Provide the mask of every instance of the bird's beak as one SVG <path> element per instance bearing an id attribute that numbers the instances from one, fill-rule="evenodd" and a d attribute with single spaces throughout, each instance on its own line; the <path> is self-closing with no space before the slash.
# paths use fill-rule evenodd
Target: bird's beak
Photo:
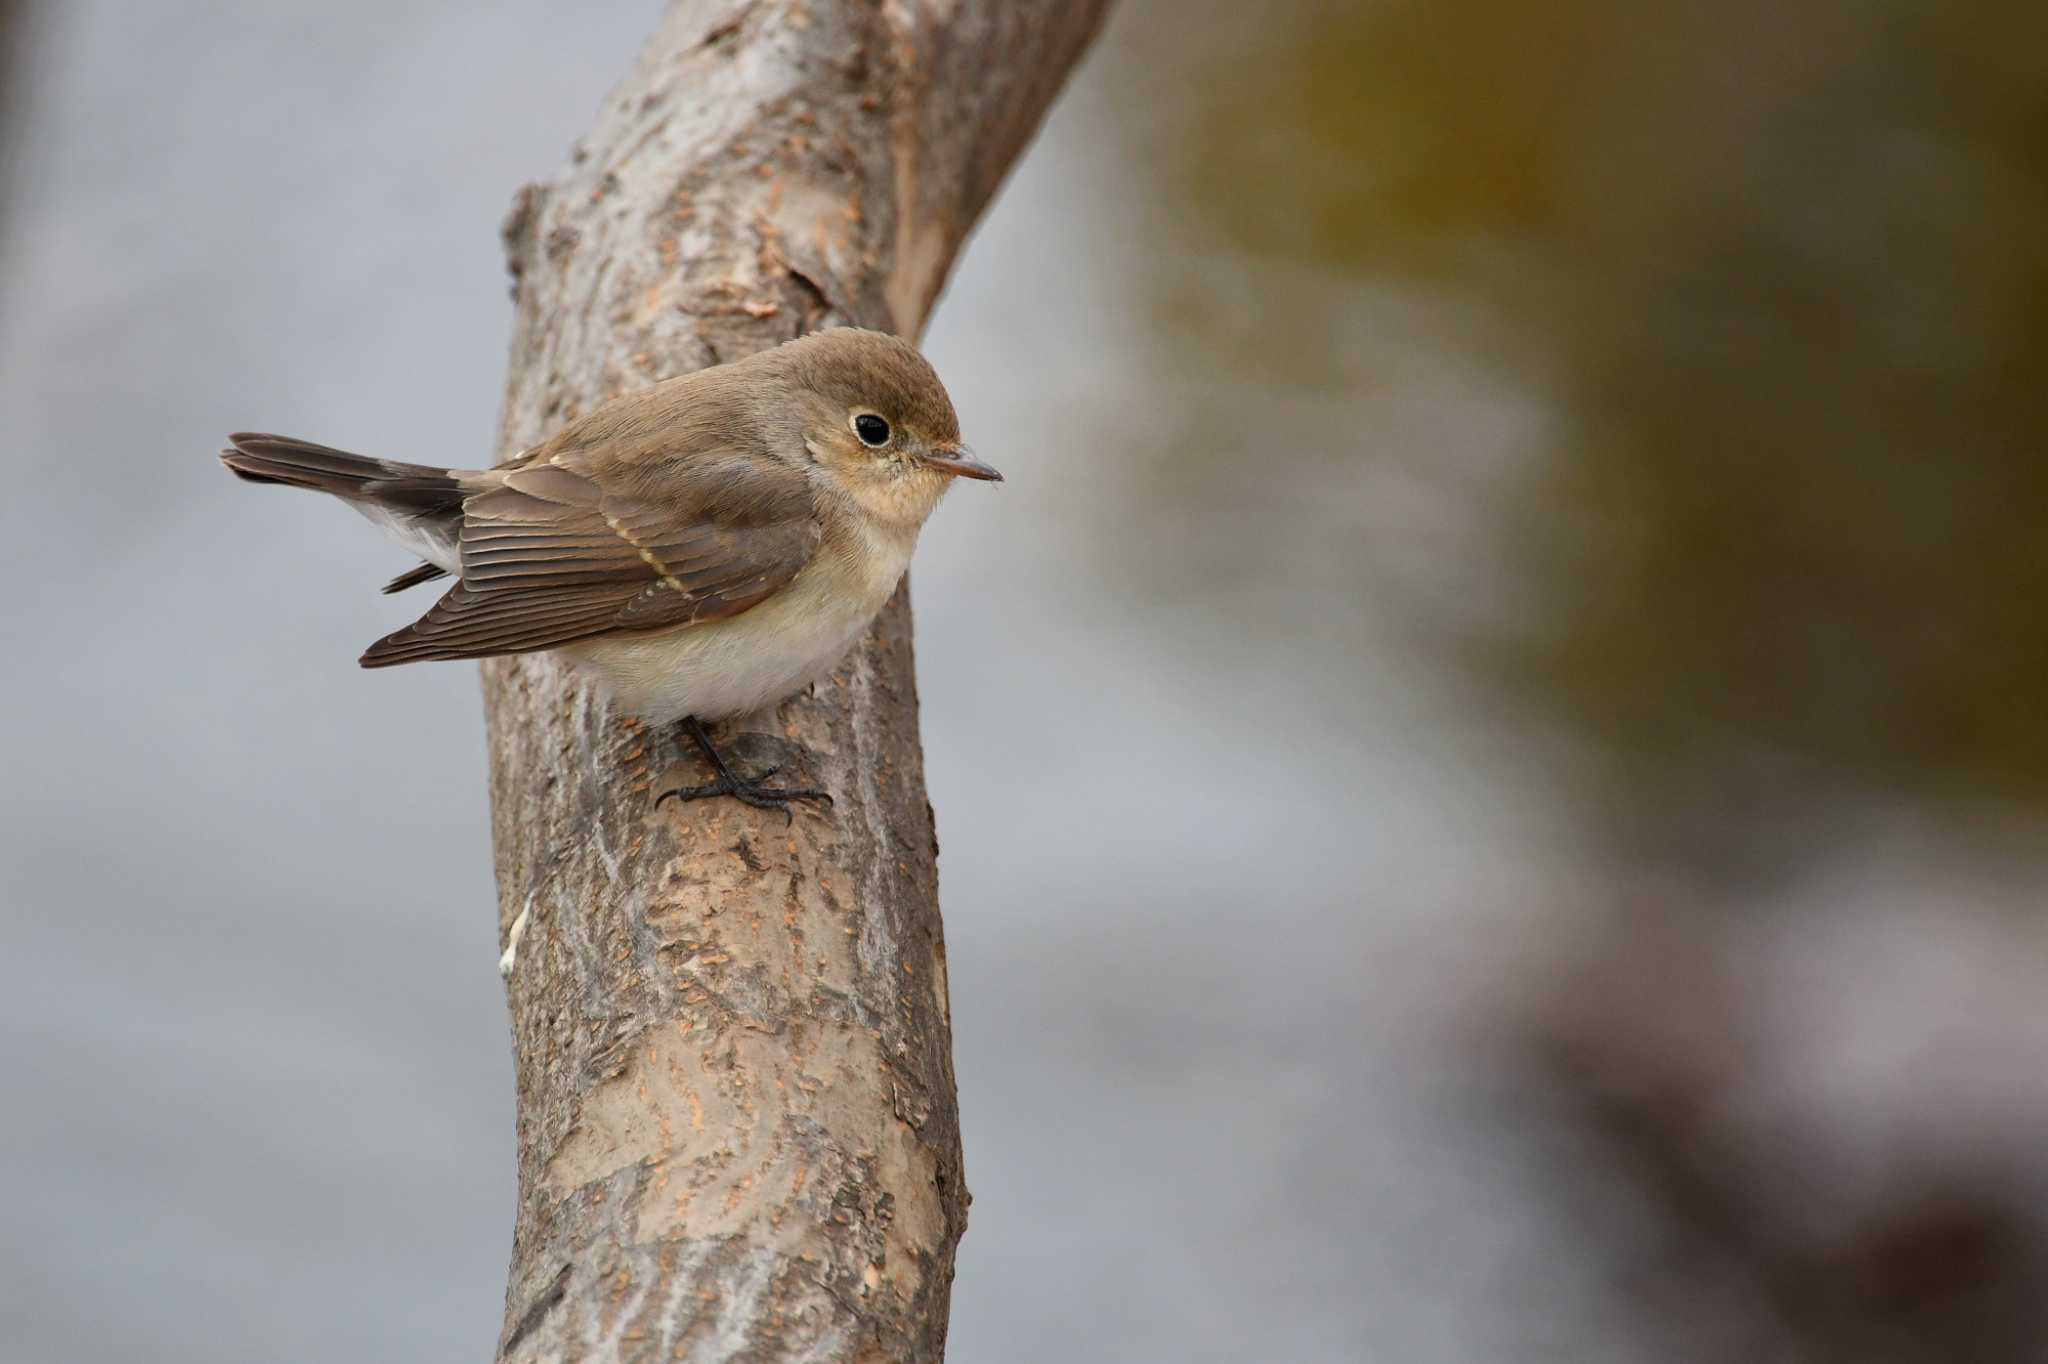
<path id="1" fill-rule="evenodd" d="M 982 461 L 964 447 L 934 449 L 926 454 L 923 462 L 929 467 L 954 475 L 986 481 L 1003 482 L 1003 475 L 992 466 Z"/>

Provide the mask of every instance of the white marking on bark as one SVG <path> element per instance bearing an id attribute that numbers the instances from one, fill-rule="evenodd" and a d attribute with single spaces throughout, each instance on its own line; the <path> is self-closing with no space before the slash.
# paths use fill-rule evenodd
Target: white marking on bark
<path id="1" fill-rule="evenodd" d="M 704 1309 L 702 1269 L 720 1243 L 714 1240 L 698 1239 L 684 1242 L 682 1260 L 651 1320 L 653 1341 L 635 1341 L 636 1351 L 601 1357 L 608 1359 L 648 1358 L 653 1359 L 672 1359 L 677 1357 L 677 1343 Z M 621 1344 L 628 1319 L 621 1316 Z M 643 1292 L 639 1301 L 644 1302 L 647 1295 Z"/>
<path id="2" fill-rule="evenodd" d="M 515 919 L 509 932 L 507 944 L 499 960 L 498 967 L 501 978 L 509 980 L 514 972 L 518 949 L 529 921 L 530 905 L 522 909 Z"/>
<path id="3" fill-rule="evenodd" d="M 585 1334 L 585 1342 L 592 1357 L 604 1360 L 616 1360 L 628 1358 L 626 1335 L 633 1327 L 649 1294 L 660 1282 L 657 1276 L 633 1275 L 633 1290 L 631 1296 L 622 1302 L 613 1314 L 611 1331 L 601 1333 L 596 1329 L 602 1320 L 601 1314 L 592 1314 L 589 1319 L 590 1327 Z"/>
<path id="4" fill-rule="evenodd" d="M 880 757 L 880 738 L 876 731 L 873 668 L 866 645 L 855 648 L 851 676 L 853 699 L 850 712 L 855 738 L 852 783 L 863 831 L 863 846 L 870 851 L 859 900 L 861 921 L 856 949 L 862 968 L 887 991 L 894 990 L 892 943 L 885 938 L 883 905 L 888 883 L 884 863 L 889 845 L 881 811 L 882 799 L 877 773 Z"/>
<path id="5" fill-rule="evenodd" d="M 737 1281 L 730 1284 L 707 1338 L 699 1342 L 689 1357 L 694 1364 L 722 1364 L 737 1357 L 755 1337 L 756 1330 L 763 1325 L 760 1310 L 763 1296 L 772 1278 L 777 1258 L 773 1252 L 757 1248 L 747 1254 Z"/>
<path id="6" fill-rule="evenodd" d="M 603 821 L 592 821 L 590 826 L 594 848 L 607 873 L 607 882 L 615 887 L 620 881 L 620 864 L 618 856 L 609 846 L 606 840 Z"/>

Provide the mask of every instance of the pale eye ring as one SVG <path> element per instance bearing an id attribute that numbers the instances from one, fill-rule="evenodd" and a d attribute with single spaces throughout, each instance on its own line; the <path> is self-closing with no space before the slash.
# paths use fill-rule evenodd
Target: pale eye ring
<path id="1" fill-rule="evenodd" d="M 856 435 L 866 446 L 878 448 L 887 444 L 891 435 L 889 423 L 883 418 L 871 411 L 854 414 L 851 424 Z"/>

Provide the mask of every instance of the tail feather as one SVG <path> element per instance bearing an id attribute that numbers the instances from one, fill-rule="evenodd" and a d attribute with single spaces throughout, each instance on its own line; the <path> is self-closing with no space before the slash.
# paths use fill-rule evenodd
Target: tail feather
<path id="1" fill-rule="evenodd" d="M 221 454 L 222 462 L 239 477 L 250 481 L 313 489 L 354 501 L 372 503 L 412 516 L 459 511 L 463 494 L 459 483 L 449 470 L 366 457 L 291 438 L 261 433 L 234 433 Z"/>
<path id="2" fill-rule="evenodd" d="M 381 589 L 383 594 L 393 594 L 419 584 L 448 576 L 448 570 L 431 562 L 424 562 L 414 568 L 395 577 Z"/>
<path id="3" fill-rule="evenodd" d="M 389 593 L 446 575 L 459 561 L 458 541 L 465 492 L 456 471 L 366 457 L 292 438 L 260 433 L 235 433 L 221 454 L 222 462 L 239 477 L 253 482 L 305 488 L 334 495 L 381 527 L 397 541 L 428 562 L 395 578 L 384 590 Z"/>

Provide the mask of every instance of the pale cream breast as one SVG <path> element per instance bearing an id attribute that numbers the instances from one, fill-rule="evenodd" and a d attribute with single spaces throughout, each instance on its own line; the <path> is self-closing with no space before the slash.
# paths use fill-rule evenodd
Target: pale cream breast
<path id="1" fill-rule="evenodd" d="M 909 563 L 918 528 L 883 527 L 866 520 L 833 526 L 817 556 L 782 590 L 756 606 L 728 619 L 644 634 L 607 636 L 561 647 L 560 653 L 598 676 L 618 706 L 659 724 L 690 715 L 709 720 L 745 714 L 783 699 L 831 669 L 887 602 Z"/>

